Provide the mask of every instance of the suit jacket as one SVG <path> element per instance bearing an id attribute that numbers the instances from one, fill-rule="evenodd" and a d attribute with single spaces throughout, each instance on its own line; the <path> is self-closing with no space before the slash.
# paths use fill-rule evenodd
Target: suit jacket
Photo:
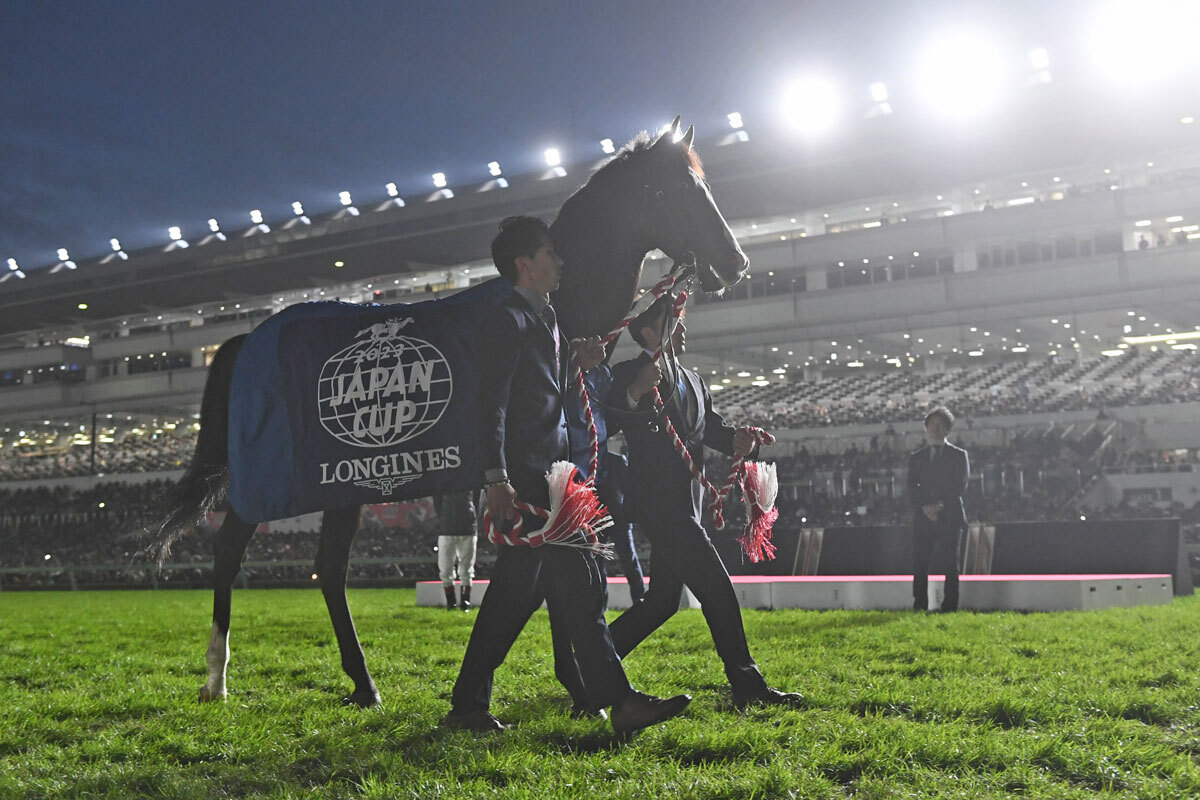
<path id="1" fill-rule="evenodd" d="M 618 427 L 624 431 L 629 450 L 629 464 L 626 491 L 627 508 L 635 521 L 668 513 L 699 517 L 702 489 L 673 445 L 664 425 L 657 423 L 660 430 L 652 430 L 651 425 L 655 420 L 642 415 L 610 414 L 608 424 L 610 436 Z M 697 466 L 703 471 L 705 445 L 732 456 L 735 429 L 713 410 L 711 396 L 702 379 L 696 373 L 680 367 L 687 388 L 686 397 L 682 397 L 669 385 L 659 385 L 660 392 L 667 403 L 668 416 Z M 613 366 L 613 382 L 609 397 L 610 407 L 625 408 L 627 391 L 641 368 L 650 362 L 650 357 L 644 352 L 636 358 Z M 646 392 L 636 411 L 649 413 L 653 407 L 653 392 Z"/>
<path id="2" fill-rule="evenodd" d="M 484 462 L 480 469 L 504 468 L 519 497 L 525 501 L 544 505 L 549 500 L 545 474 L 554 461 L 567 459 L 569 451 L 563 397 L 568 343 L 560 332 L 560 359 L 556 362 L 553 332 L 519 294 L 514 293 L 505 303 L 492 308 L 485 341 L 481 342 L 480 405 L 485 433 Z"/>
<path id="3" fill-rule="evenodd" d="M 937 520 L 937 526 L 957 529 L 967 525 L 963 497 L 967 488 L 970 472 L 967 451 L 947 442 L 935 458 L 931 453 L 932 445 L 927 445 L 913 452 L 910 456 L 908 467 L 908 494 L 917 522 L 928 521 L 921 509 L 926 505 L 934 504 L 940 501 L 944 506 Z"/>

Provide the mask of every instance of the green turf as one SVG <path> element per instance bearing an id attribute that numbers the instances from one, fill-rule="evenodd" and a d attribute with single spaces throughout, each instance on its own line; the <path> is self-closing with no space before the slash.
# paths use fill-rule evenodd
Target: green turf
<path id="1" fill-rule="evenodd" d="M 626 660 L 633 684 L 658 695 L 687 691 L 696 697 L 687 715 L 617 744 L 605 724 L 569 719 L 565 693 L 553 682 L 546 614 L 539 611 L 497 677 L 494 713 L 520 727 L 491 737 L 437 730 L 474 616 L 415 606 L 413 590 L 357 590 L 350 599 L 384 706 L 364 711 L 338 705 L 348 689 L 319 592 L 301 590 L 235 591 L 228 702 L 199 705 L 212 595 L 200 592 L 0 593 L 0 798 L 255 797 L 337 798 L 588 797 L 766 798 L 770 797 L 1189 798 L 1200 797 L 1200 598 L 1176 599 L 1171 606 L 1072 613 L 920 615 L 888 612 L 744 612 L 752 650 L 771 684 L 806 695 L 805 710 L 735 712 L 700 611 L 681 612 Z"/>

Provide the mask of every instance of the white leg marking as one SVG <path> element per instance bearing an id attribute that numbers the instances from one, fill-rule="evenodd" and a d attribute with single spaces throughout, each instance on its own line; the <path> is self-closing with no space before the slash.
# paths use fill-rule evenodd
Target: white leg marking
<path id="1" fill-rule="evenodd" d="M 206 657 L 209 673 L 207 682 L 200 692 L 200 699 L 204 701 L 224 699 L 227 695 L 226 680 L 226 668 L 229 658 L 228 633 L 222 634 L 214 621 Z"/>

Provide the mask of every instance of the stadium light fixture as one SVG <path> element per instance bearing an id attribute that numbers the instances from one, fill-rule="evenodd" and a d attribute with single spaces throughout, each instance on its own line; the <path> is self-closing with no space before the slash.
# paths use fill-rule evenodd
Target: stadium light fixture
<path id="1" fill-rule="evenodd" d="M 1132 345 L 1139 344 L 1149 344 L 1183 340 L 1195 340 L 1200 339 L 1200 331 L 1187 331 L 1179 333 L 1157 334 L 1153 335 L 1135 336 L 1124 336 L 1123 341 L 1128 344 Z"/>
<path id="2" fill-rule="evenodd" d="M 602 152 L 606 154 L 611 154 L 615 153 L 615 146 L 613 140 L 610 138 L 606 138 L 600 141 Z"/>
<path id="3" fill-rule="evenodd" d="M 216 233 L 220 233 L 220 227 L 218 221 L 214 218 L 209 218 L 208 223 L 211 232 Z"/>
<path id="4" fill-rule="evenodd" d="M 299 216 L 304 216 L 304 209 L 302 204 L 299 200 L 292 203 L 292 208 L 294 215 Z"/>
<path id="5" fill-rule="evenodd" d="M 261 210 L 255 209 L 250 212 L 250 216 L 252 223 L 257 225 L 263 223 L 263 216 Z"/>
<path id="6" fill-rule="evenodd" d="M 809 75 L 797 79 L 788 85 L 784 91 L 782 104 L 784 118 L 792 129 L 805 136 L 817 136 L 830 130 L 835 124 L 840 113 L 840 104 L 836 88 L 829 80 L 817 75 Z"/>
<path id="7" fill-rule="evenodd" d="M 1098 10 L 1088 37 L 1095 66 L 1110 81 L 1123 88 L 1149 87 L 1157 82 L 1185 73 L 1195 62 L 1194 32 L 1200 21 L 1200 5 L 1190 0 L 1119 0 L 1109 3 Z"/>
<path id="8" fill-rule="evenodd" d="M 433 184 L 437 188 L 442 189 L 447 186 L 447 182 L 445 174 L 441 172 L 437 172 L 432 175 Z"/>
<path id="9" fill-rule="evenodd" d="M 390 182 L 385 185 L 385 190 L 388 196 L 394 198 L 398 197 L 399 193 L 397 185 L 393 182 Z"/>
<path id="10" fill-rule="evenodd" d="M 976 34 L 964 30 L 945 34 L 931 42 L 922 53 L 917 70 L 917 82 L 926 103 L 938 113 L 946 117 L 963 119 L 982 113 L 994 104 L 1004 88 L 1004 64 L 994 45 Z"/>
<path id="11" fill-rule="evenodd" d="M 498 177 L 502 175 L 502 170 L 499 163 L 495 161 L 487 163 L 488 170 L 490 175 L 494 177 Z"/>
<path id="12" fill-rule="evenodd" d="M 110 246 L 114 252 L 120 252 L 122 249 L 121 245 L 118 239 L 114 237 L 110 239 Z"/>
<path id="13" fill-rule="evenodd" d="M 344 191 L 339 192 L 339 201 L 342 206 L 348 207 L 352 206 L 352 200 L 351 193 L 348 191 L 342 190 Z"/>
<path id="14" fill-rule="evenodd" d="M 546 163 L 549 167 L 556 167 L 561 165 L 562 159 L 560 151 L 556 148 L 549 148 L 544 151 L 544 156 Z"/>
<path id="15" fill-rule="evenodd" d="M 1190 125 L 1195 122 L 1195 118 L 1192 116 L 1185 116 L 1180 118 L 1180 123 L 1186 125 Z"/>
<path id="16" fill-rule="evenodd" d="M 64 262 L 70 260 L 69 251 L 65 248 L 59 248 L 57 252 L 57 256 L 59 260 Z"/>
<path id="17" fill-rule="evenodd" d="M 0 276 L 0 282 L 13 278 L 24 279 L 26 276 L 24 272 L 20 269 L 18 263 L 15 258 L 7 258 L 7 264 L 9 271 Z"/>
<path id="18" fill-rule="evenodd" d="M 735 130 L 743 129 L 744 123 L 740 112 L 733 112 L 728 114 L 727 115 L 727 119 L 731 128 Z"/>
<path id="19" fill-rule="evenodd" d="M 875 82 L 870 85 L 870 93 L 873 101 L 877 103 L 884 103 L 888 101 L 889 95 L 886 84 L 882 82 Z"/>

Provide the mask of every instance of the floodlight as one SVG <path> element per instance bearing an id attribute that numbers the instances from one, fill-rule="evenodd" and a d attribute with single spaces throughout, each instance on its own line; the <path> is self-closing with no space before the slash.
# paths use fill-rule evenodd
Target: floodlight
<path id="1" fill-rule="evenodd" d="M 1200 20 L 1200 6 L 1190 0 L 1119 0 L 1108 4 L 1099 11 L 1092 27 L 1089 38 L 1097 68 L 1113 82 L 1124 87 L 1144 87 L 1172 76 L 1183 73 L 1195 62 L 1194 31 Z"/>
<path id="2" fill-rule="evenodd" d="M 560 151 L 556 148 L 549 148 L 544 151 L 545 160 L 548 166 L 555 167 L 561 165 L 562 161 Z"/>
<path id="3" fill-rule="evenodd" d="M 1044 70 L 1048 69 L 1050 64 L 1047 51 L 1043 48 L 1038 47 L 1029 51 L 1028 56 L 1029 62 L 1032 68 L 1036 70 Z"/>
<path id="4" fill-rule="evenodd" d="M 740 112 L 733 112 L 726 115 L 731 128 L 736 130 L 743 128 L 743 120 Z"/>
<path id="5" fill-rule="evenodd" d="M 340 203 L 344 206 L 351 206 L 352 202 L 351 195 L 349 191 L 340 191 L 339 194 L 339 199 Z"/>
<path id="6" fill-rule="evenodd" d="M 302 204 L 299 200 L 292 203 L 292 210 L 296 216 L 300 216 L 304 215 L 304 209 Z"/>
<path id="7" fill-rule="evenodd" d="M 19 265 L 15 258 L 8 258 L 7 261 L 8 268 L 12 271 L 16 271 L 19 270 Z"/>
<path id="8" fill-rule="evenodd" d="M 835 87 L 827 80 L 818 76 L 807 76 L 796 80 L 785 89 L 783 103 L 783 113 L 791 127 L 804 135 L 815 135 L 825 132 L 833 126 L 837 119 L 840 109 L 840 105 Z"/>
<path id="9" fill-rule="evenodd" d="M 501 188 L 508 188 L 509 184 L 506 178 L 502 177 L 498 177 L 496 181 L 497 186 Z"/>
<path id="10" fill-rule="evenodd" d="M 957 32 L 944 35 L 929 44 L 922 55 L 918 69 L 918 84 L 927 103 L 937 112 L 949 117 L 967 117 L 980 113 L 992 105 L 1004 87 L 1004 65 L 994 45 L 981 37 L 968 32 Z"/>
<path id="11" fill-rule="evenodd" d="M 180 227 L 176 226 L 172 226 L 168 228 L 168 232 L 169 238 L 173 241 L 178 241 L 182 239 Z M 60 251 L 60 253 L 64 251 Z"/>
<path id="12" fill-rule="evenodd" d="M 263 216 L 261 210 L 255 209 L 250 212 L 250 218 L 254 224 L 263 224 Z"/>
<path id="13" fill-rule="evenodd" d="M 613 154 L 615 151 L 615 147 L 612 139 L 607 138 L 600 141 L 602 151 L 606 154 Z"/>
<path id="14" fill-rule="evenodd" d="M 215 233 L 220 232 L 220 227 L 217 220 L 214 218 L 208 219 L 208 225 L 211 231 Z"/>
<path id="15" fill-rule="evenodd" d="M 110 246 L 114 252 L 118 252 L 122 250 L 121 244 L 117 238 L 111 238 L 110 241 Z"/>
<path id="16" fill-rule="evenodd" d="M 395 198 L 399 196 L 398 186 L 393 182 L 389 182 L 389 183 L 385 185 L 385 189 L 389 197 Z"/>
<path id="17" fill-rule="evenodd" d="M 57 251 L 57 255 L 60 261 L 65 262 L 70 260 L 69 254 L 66 248 L 59 248 Z"/>
<path id="18" fill-rule="evenodd" d="M 441 172 L 432 174 L 432 178 L 435 188 L 444 188 L 447 186 L 447 182 L 445 174 Z"/>
<path id="19" fill-rule="evenodd" d="M 499 177 L 502 173 L 501 167 L 498 162 L 494 161 L 493 162 L 489 162 L 487 166 L 490 174 L 494 177 Z"/>
<path id="20" fill-rule="evenodd" d="M 884 103 L 888 101 L 889 95 L 886 84 L 881 82 L 877 82 L 870 85 L 870 93 L 873 101 L 877 103 Z"/>

